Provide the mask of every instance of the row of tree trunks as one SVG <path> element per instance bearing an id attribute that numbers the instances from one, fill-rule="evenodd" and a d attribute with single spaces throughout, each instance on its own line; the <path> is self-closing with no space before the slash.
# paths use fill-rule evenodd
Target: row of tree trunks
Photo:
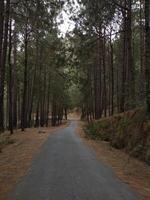
<path id="1" fill-rule="evenodd" d="M 114 66 L 113 49 L 113 45 L 111 31 L 110 34 L 109 40 L 108 40 L 104 30 L 99 30 L 99 34 L 97 40 L 96 47 L 97 47 L 94 52 L 94 55 L 96 55 L 94 64 L 91 66 L 87 67 L 87 77 L 89 88 L 87 88 L 89 96 L 89 98 L 85 99 L 85 103 L 82 108 L 82 116 L 83 120 L 84 118 L 90 121 L 94 119 L 99 119 L 103 116 L 113 115 L 114 111 Z M 104 32 L 102 36 L 102 31 Z"/>
<path id="2" fill-rule="evenodd" d="M 120 47 L 123 47 L 121 52 L 119 52 L 118 57 L 120 68 L 114 69 L 114 53 L 111 29 L 110 31 L 109 44 L 105 32 L 105 28 L 98 27 L 99 33 L 97 43 L 96 45 L 97 49 L 97 63 L 93 62 L 95 67 L 91 66 L 94 70 L 90 70 L 88 74 L 92 74 L 90 79 L 90 75 L 86 78 L 89 80 L 90 84 L 89 94 L 93 97 L 91 101 L 85 105 L 83 105 L 83 116 L 87 116 L 88 121 L 91 117 L 99 120 L 102 116 L 112 115 L 116 112 L 123 112 L 130 109 L 134 109 L 136 105 L 135 95 L 135 64 L 133 58 L 133 54 L 135 49 L 134 44 L 132 28 L 132 0 L 124 0 L 121 6 L 119 6 L 121 10 L 123 19 L 122 20 L 122 30 L 120 34 L 121 42 Z M 146 91 L 142 97 L 142 101 L 146 96 L 147 112 L 150 113 L 150 0 L 145 0 L 144 2 L 140 0 L 139 22 L 139 26 L 140 54 L 140 66 L 141 74 L 140 80 L 142 80 L 141 87 L 141 92 L 143 92 L 143 82 L 146 82 Z M 143 15 L 145 13 L 145 20 L 143 23 Z M 144 25 L 145 27 L 145 37 L 144 34 Z M 108 64 L 108 57 L 110 62 Z M 121 85 L 119 81 L 120 81 L 121 79 Z"/>
<path id="3" fill-rule="evenodd" d="M 64 112 L 63 112 L 64 110 L 63 106 L 59 104 L 56 103 L 56 99 L 53 99 L 52 110 L 51 116 L 51 120 L 52 126 L 60 125 L 62 123 Z"/>

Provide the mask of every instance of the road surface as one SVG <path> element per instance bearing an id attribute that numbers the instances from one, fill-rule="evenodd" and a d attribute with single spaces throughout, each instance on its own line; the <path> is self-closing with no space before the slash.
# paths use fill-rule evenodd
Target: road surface
<path id="1" fill-rule="evenodd" d="M 96 159 L 96 156 L 93 150 L 86 146 L 75 132 L 76 127 L 78 122 L 72 121 L 69 126 L 58 131 L 55 134 L 51 135 L 43 146 L 41 151 L 37 157 L 33 161 L 31 167 L 28 172 L 26 176 L 17 186 L 15 190 L 11 196 L 10 194 L 9 200 L 138 200 L 136 193 L 130 189 L 127 185 L 118 180 L 111 168 L 107 167 Z"/>

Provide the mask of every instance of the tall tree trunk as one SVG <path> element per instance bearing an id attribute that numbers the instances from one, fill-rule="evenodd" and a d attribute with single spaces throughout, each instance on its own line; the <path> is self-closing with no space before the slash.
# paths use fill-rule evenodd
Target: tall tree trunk
<path id="1" fill-rule="evenodd" d="M 13 87 L 12 80 L 12 66 L 13 66 L 11 61 L 12 45 L 12 37 L 11 33 L 12 35 L 12 30 L 11 30 L 12 28 L 11 21 L 10 19 L 9 32 L 9 51 L 8 56 L 9 72 L 9 129 L 11 134 L 13 134 L 13 111 L 12 96 L 12 91 Z"/>
<path id="2" fill-rule="evenodd" d="M 35 60 L 36 58 L 35 63 L 33 75 L 33 78 L 31 86 L 31 95 L 30 99 L 31 97 L 29 108 L 29 115 L 28 120 L 29 128 L 31 125 L 32 114 L 33 108 L 33 102 L 35 94 L 35 87 L 37 75 L 37 71 L 39 63 L 39 52 L 38 37 L 36 40 L 36 53 Z"/>
<path id="3" fill-rule="evenodd" d="M 115 114 L 114 113 L 114 67 L 113 54 L 114 54 L 112 41 L 111 37 L 112 37 L 110 33 L 110 55 L 111 59 L 110 57 L 111 72 L 111 115 Z"/>
<path id="4" fill-rule="evenodd" d="M 102 41 L 101 30 L 101 26 L 99 26 L 99 33 L 97 43 L 98 41 L 97 48 L 97 64 L 95 66 L 95 79 L 94 77 L 95 85 L 95 119 L 99 119 L 101 118 L 102 110 L 102 71 L 101 73 L 102 67 Z"/>
<path id="5" fill-rule="evenodd" d="M 146 95 L 147 107 L 147 111 L 150 116 L 150 0 L 145 0 L 145 69 L 146 85 Z"/>
<path id="6" fill-rule="evenodd" d="M 127 16 L 127 28 L 126 32 L 127 36 L 127 95 L 129 96 L 128 101 L 128 108 L 130 109 L 135 107 L 135 79 L 134 75 L 135 73 L 133 61 L 133 57 L 132 44 L 132 0 L 127 0 L 127 9 L 128 7 Z"/>
<path id="7" fill-rule="evenodd" d="M 26 20 L 25 34 L 24 37 L 25 51 L 24 66 L 24 80 L 23 91 L 22 106 L 21 122 L 21 128 L 23 132 L 25 128 L 26 128 L 27 124 L 27 118 L 26 113 L 27 115 L 26 111 L 27 113 L 27 74 L 28 58 L 28 17 Z"/>
<path id="8" fill-rule="evenodd" d="M 13 60 L 13 81 L 12 79 L 13 85 L 13 127 L 16 128 L 17 128 L 17 65 L 16 67 L 17 63 L 17 38 L 16 25 L 13 26 L 15 26 L 14 31 L 14 39 L 13 44 L 14 42 L 13 58 L 14 62 Z"/>
<path id="9" fill-rule="evenodd" d="M 56 126 L 57 119 L 56 108 L 56 100 L 54 96 L 53 95 L 52 105 L 52 109 L 51 118 L 52 126 Z"/>
<path id="10" fill-rule="evenodd" d="M 39 111 L 40 99 L 38 99 L 37 103 L 36 107 L 37 105 L 36 110 L 35 123 L 35 127 L 39 127 Z"/>
<path id="11" fill-rule="evenodd" d="M 127 62 L 127 48 L 128 50 L 127 43 L 127 11 L 123 9 L 122 11 L 123 19 L 123 31 L 122 35 L 123 34 L 122 38 L 123 42 L 122 63 L 122 75 L 121 86 L 121 90 L 120 107 L 120 112 L 124 112 L 126 108 L 127 100 L 128 102 L 127 97 L 128 97 L 127 92 L 128 83 L 127 78 L 127 70 L 128 72 L 127 65 L 128 67 Z M 124 1 L 124 5 L 125 9 L 127 7 L 127 3 L 126 0 Z"/>
<path id="12" fill-rule="evenodd" d="M 48 128 L 49 122 L 49 115 L 50 101 L 50 89 L 51 79 L 51 75 L 49 74 L 48 80 L 48 84 L 47 97 L 47 102 L 46 115 L 46 125 Z"/>
<path id="13" fill-rule="evenodd" d="M 3 132 L 4 130 L 4 90 L 5 72 L 6 58 L 7 54 L 8 36 L 9 17 L 10 7 L 10 0 L 7 0 L 6 2 L 5 15 L 5 19 L 4 16 L 4 1 L 1 0 L 0 3 L 0 114 L 0 132 Z M 3 29 L 4 26 L 4 31 Z"/>
<path id="14" fill-rule="evenodd" d="M 143 76 L 144 67 L 143 69 L 144 62 L 144 55 L 143 57 L 144 49 L 144 35 L 143 32 L 144 34 L 143 27 L 143 21 L 142 23 L 143 19 L 142 17 L 143 17 L 142 13 L 143 9 L 142 10 L 143 0 L 140 0 L 140 23 L 139 21 L 140 27 L 140 63 L 141 75 Z"/>
<path id="15" fill-rule="evenodd" d="M 104 114 L 105 118 L 107 115 L 107 94 L 106 79 L 106 44 L 105 31 L 104 31 L 103 46 L 103 92 L 104 96 L 103 94 L 103 100 Z"/>
<path id="16" fill-rule="evenodd" d="M 21 90 L 20 86 L 18 84 L 17 91 L 17 114 L 18 122 L 17 127 L 21 128 L 21 116 L 22 112 L 21 111 L 22 105 L 21 101 L 22 97 Z"/>
<path id="17" fill-rule="evenodd" d="M 4 130 L 4 112 L 3 108 L 4 110 L 3 105 L 4 107 L 3 102 L 3 69 L 2 56 L 3 40 L 3 31 L 4 15 L 4 0 L 0 0 L 0 132 L 3 132 Z"/>

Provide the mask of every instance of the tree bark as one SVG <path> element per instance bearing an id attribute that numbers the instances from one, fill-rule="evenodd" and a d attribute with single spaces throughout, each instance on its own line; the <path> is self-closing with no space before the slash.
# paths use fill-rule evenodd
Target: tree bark
<path id="1" fill-rule="evenodd" d="M 0 0 L 0 132 L 3 132 L 4 130 L 4 112 L 3 97 L 4 94 L 3 93 L 4 88 L 3 87 L 3 78 L 4 80 L 3 69 L 2 56 L 3 40 L 3 31 L 4 15 L 4 0 Z"/>
<path id="2" fill-rule="evenodd" d="M 0 47 L 0 114 L 0 132 L 3 132 L 4 130 L 4 90 L 5 72 L 6 58 L 7 54 L 8 38 L 8 29 L 9 23 L 10 5 L 10 0 L 7 0 L 6 2 L 6 6 L 5 11 L 4 10 L 4 1 L 0 1 L 0 8 L 1 6 L 0 13 Z M 5 19 L 4 16 L 4 12 L 5 12 Z M 4 31 L 3 29 L 4 26 Z"/>
<path id="3" fill-rule="evenodd" d="M 13 60 L 13 81 L 12 79 L 13 83 L 13 127 L 16 128 L 17 128 L 17 117 L 18 119 L 17 114 L 17 65 L 16 67 L 17 63 L 17 38 L 16 25 L 13 26 L 15 26 L 14 31 L 14 39 L 13 44 L 14 42 L 13 58 L 14 62 Z"/>
<path id="4" fill-rule="evenodd" d="M 11 30 L 12 28 L 11 21 L 10 19 L 9 28 L 9 51 L 8 55 L 9 71 L 9 129 L 11 134 L 13 134 L 13 106 L 12 101 L 13 103 L 12 98 L 12 91 L 13 87 L 12 80 L 12 66 L 13 66 L 11 61 L 12 45 L 12 37 L 11 33 L 12 35 L 12 30 Z"/>
<path id="5" fill-rule="evenodd" d="M 28 58 L 28 17 L 26 20 L 25 34 L 24 37 L 25 51 L 24 66 L 24 80 L 23 91 L 22 106 L 21 122 L 21 128 L 23 132 L 26 127 L 27 123 L 27 118 L 26 113 L 27 115 L 26 111 L 27 107 L 27 74 Z"/>
<path id="6" fill-rule="evenodd" d="M 112 37 L 110 33 L 110 55 L 111 59 L 110 57 L 111 72 L 111 115 L 115 114 L 114 113 L 114 67 L 113 54 L 114 56 L 113 46 L 111 38 Z"/>
<path id="7" fill-rule="evenodd" d="M 150 0 L 145 0 L 145 70 L 146 86 L 146 94 L 147 110 L 148 114 L 150 115 Z"/>

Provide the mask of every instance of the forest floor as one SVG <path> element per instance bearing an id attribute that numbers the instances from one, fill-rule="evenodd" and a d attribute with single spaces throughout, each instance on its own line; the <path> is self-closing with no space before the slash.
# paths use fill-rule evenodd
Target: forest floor
<path id="1" fill-rule="evenodd" d="M 57 127 L 43 128 L 35 128 L 27 129 L 24 133 L 18 130 L 13 135 L 9 136 L 9 145 L 5 145 L 2 150 L 0 154 L 0 200 L 4 200 L 7 199 L 8 194 L 12 191 L 16 184 L 24 177 L 28 170 L 30 166 L 31 162 L 33 158 L 40 150 L 43 144 L 47 139 L 49 135 L 53 133 L 57 130 L 59 129 L 67 126 L 65 121 L 61 126 Z M 8 138 L 7 134 L 8 133 L 4 133 Z"/>
<path id="2" fill-rule="evenodd" d="M 84 141 L 84 142 L 95 150 L 98 159 L 105 163 L 107 165 L 111 166 L 118 177 L 124 182 L 128 184 L 138 192 L 141 197 L 142 200 L 149 200 L 150 198 L 150 166 L 149 166 L 143 162 L 131 157 L 123 151 L 110 147 L 109 143 L 97 140 L 93 140 L 87 137 L 84 132 L 83 127 L 84 123 L 82 122 L 81 121 L 76 131 Z"/>

